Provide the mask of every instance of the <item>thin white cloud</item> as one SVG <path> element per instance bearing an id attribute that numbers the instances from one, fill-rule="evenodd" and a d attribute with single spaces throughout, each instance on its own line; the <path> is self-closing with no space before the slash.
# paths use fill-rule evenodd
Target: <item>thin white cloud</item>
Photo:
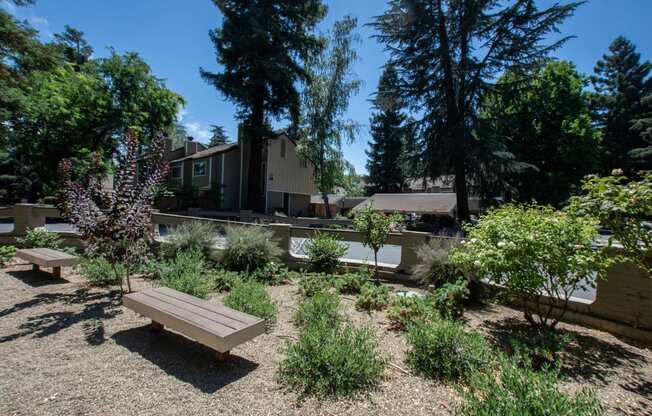
<path id="1" fill-rule="evenodd" d="M 184 108 L 180 106 L 177 113 L 177 119 L 180 121 L 178 122 L 182 122 L 189 113 L 189 111 Z"/>
<path id="2" fill-rule="evenodd" d="M 207 141 L 211 136 L 210 131 L 202 127 L 200 123 L 196 122 L 188 122 L 184 124 L 184 128 L 185 127 L 189 135 L 201 141 Z"/>
<path id="3" fill-rule="evenodd" d="M 27 18 L 27 20 L 31 25 L 36 26 L 48 26 L 49 24 L 48 20 L 46 18 L 38 16 L 31 16 Z"/>
<path id="4" fill-rule="evenodd" d="M 6 0 L 0 0 L 0 7 L 4 8 L 7 12 L 13 15 L 15 14 L 16 10 L 16 6 L 8 1 Z"/>

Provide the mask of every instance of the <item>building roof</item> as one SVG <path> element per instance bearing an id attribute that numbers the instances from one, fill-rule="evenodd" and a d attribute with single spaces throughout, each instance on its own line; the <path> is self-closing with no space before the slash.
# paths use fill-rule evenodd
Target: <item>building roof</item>
<path id="1" fill-rule="evenodd" d="M 208 157 L 217 154 L 228 151 L 239 146 L 237 143 L 226 143 L 228 144 L 223 144 L 215 146 L 202 150 L 190 155 L 171 161 L 170 163 L 174 163 L 189 159 L 199 159 Z"/>
<path id="2" fill-rule="evenodd" d="M 456 205 L 456 193 L 399 193 L 397 194 L 376 194 L 370 197 L 365 201 L 356 206 L 353 210 L 361 210 L 369 204 L 373 203 L 375 210 L 385 212 L 401 212 L 423 214 L 445 215 L 454 216 Z"/>
<path id="3" fill-rule="evenodd" d="M 342 201 L 342 208 L 345 209 L 351 209 L 368 199 L 368 197 L 344 197 Z"/>

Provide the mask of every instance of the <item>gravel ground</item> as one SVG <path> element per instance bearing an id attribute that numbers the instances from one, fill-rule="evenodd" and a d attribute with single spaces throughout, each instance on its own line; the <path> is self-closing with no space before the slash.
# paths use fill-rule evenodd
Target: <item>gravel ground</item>
<path id="1" fill-rule="evenodd" d="M 15 264 L 0 273 L 0 415 L 181 415 L 190 414 L 213 415 L 450 415 L 458 399 L 453 388 L 405 373 L 404 357 L 407 346 L 402 336 L 386 330 L 384 313 L 364 314 L 354 311 L 352 298 L 344 298 L 343 303 L 355 322 L 369 322 L 378 328 L 383 354 L 396 366 L 388 366 L 382 384 L 365 397 L 350 401 L 314 400 L 300 401 L 296 392 L 284 390 L 277 382 L 275 374 L 283 344 L 297 333 L 290 320 L 297 303 L 294 286 L 270 287 L 271 296 L 279 303 L 279 320 L 270 332 L 234 349 L 229 361 L 217 363 L 211 350 L 172 332 L 154 333 L 148 329 L 148 320 L 121 306 L 117 292 L 87 287 L 73 269 L 57 282 L 44 273 L 33 273 L 27 265 Z M 575 339 L 568 354 L 563 389 L 573 391 L 582 385 L 594 387 L 610 414 L 652 415 L 652 351 L 601 332 L 568 325 L 564 329 L 574 332 Z M 518 312 L 501 306 L 487 306 L 469 311 L 465 317 L 469 325 L 484 331 L 498 343 L 510 331 L 523 325 Z M 136 289 L 146 287 L 149 282 L 135 281 Z"/>

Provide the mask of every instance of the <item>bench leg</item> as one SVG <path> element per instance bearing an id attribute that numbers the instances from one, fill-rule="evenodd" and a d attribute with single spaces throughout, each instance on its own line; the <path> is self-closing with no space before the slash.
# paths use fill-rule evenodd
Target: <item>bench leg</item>
<path id="1" fill-rule="evenodd" d="M 40 270 L 40 266 L 36 264 L 33 264 L 32 266 L 32 270 L 35 272 L 39 272 Z"/>
<path id="2" fill-rule="evenodd" d="M 158 332 L 159 332 L 163 331 L 164 327 L 164 325 L 159 323 L 155 321 L 152 321 L 150 325 L 150 327 L 153 331 Z"/>
<path id="3" fill-rule="evenodd" d="M 61 278 L 61 267 L 53 267 L 53 273 L 52 273 L 55 278 Z"/>
<path id="4" fill-rule="evenodd" d="M 230 351 L 223 352 L 215 351 L 215 356 L 217 360 L 217 361 L 222 362 L 226 361 L 230 356 Z"/>

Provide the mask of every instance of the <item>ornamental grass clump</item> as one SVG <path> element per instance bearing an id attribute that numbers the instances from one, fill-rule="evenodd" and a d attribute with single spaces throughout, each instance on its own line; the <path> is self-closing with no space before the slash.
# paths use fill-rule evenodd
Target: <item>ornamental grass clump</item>
<path id="1" fill-rule="evenodd" d="M 180 251 L 187 251 L 198 250 L 207 259 L 211 259 L 217 238 L 215 225 L 209 222 L 199 221 L 186 222 L 174 228 L 174 230 L 162 245 L 162 252 L 165 257 L 173 257 Z"/>
<path id="2" fill-rule="evenodd" d="M 268 293 L 265 287 L 262 283 L 249 279 L 236 282 L 224 299 L 224 304 L 229 307 L 234 309 L 266 320 L 268 327 L 275 321 L 277 313 L 277 306 Z"/>
<path id="3" fill-rule="evenodd" d="M 473 372 L 466 384 L 460 391 L 463 401 L 455 410 L 455 416 L 486 416 L 490 415 L 509 416 L 542 416 L 553 415 L 598 416 L 604 414 L 603 409 L 594 392 L 590 390 L 582 389 L 573 396 L 562 392 L 557 388 L 558 370 L 552 369 L 537 371 L 514 360 L 500 356 L 498 365 L 493 368 Z"/>
<path id="4" fill-rule="evenodd" d="M 451 252 L 451 262 L 472 274 L 482 277 L 499 286 L 508 299 L 522 304 L 525 317 L 533 326 L 548 326 L 553 329 L 565 313 L 570 298 L 576 289 L 594 287 L 597 278 L 603 278 L 610 261 L 591 247 L 597 235 L 597 223 L 594 219 L 577 217 L 548 206 L 508 204 L 502 207 L 490 210 L 480 218 L 477 225 L 466 227 L 468 239 L 465 243 Z M 551 302 L 545 302 L 540 295 L 557 299 L 561 307 L 557 311 Z"/>
<path id="5" fill-rule="evenodd" d="M 446 238 L 438 237 L 432 239 L 426 244 L 421 245 L 416 252 L 418 262 L 412 269 L 412 273 L 423 285 L 433 285 L 437 287 L 449 282 L 454 282 L 462 276 L 462 273 L 457 265 L 453 264 L 450 259 L 450 253 L 453 248 L 459 246 L 461 240 L 456 238 Z"/>
<path id="6" fill-rule="evenodd" d="M 469 379 L 476 370 L 483 369 L 487 370 L 492 361 L 493 351 L 483 336 L 476 332 L 466 332 L 461 323 L 444 319 L 428 322 L 418 321 L 408 326 L 406 336 L 410 349 L 407 356 L 407 363 L 416 371 L 426 377 L 440 380 L 457 382 Z"/>
<path id="7" fill-rule="evenodd" d="M 247 272 L 252 272 L 263 267 L 270 262 L 276 262 L 282 253 L 282 251 L 278 245 L 273 239 L 274 235 L 272 231 L 260 226 L 232 226 L 226 228 L 226 232 L 227 242 L 222 257 L 222 262 L 225 268 L 232 271 Z"/>
<path id="8" fill-rule="evenodd" d="M 305 250 L 308 256 L 309 271 L 320 273 L 334 273 L 340 265 L 340 258 L 347 252 L 347 246 L 341 242 L 341 240 L 337 235 L 323 232 L 317 232 L 313 237 L 308 240 L 305 246 Z"/>
<path id="9" fill-rule="evenodd" d="M 294 322 L 300 328 L 304 328 L 311 325 L 325 325 L 329 327 L 333 327 L 339 324 L 343 319 L 343 315 L 339 310 L 340 304 L 340 300 L 337 294 L 326 292 L 319 292 L 313 296 L 303 300 L 299 306 L 294 316 Z"/>
<path id="10" fill-rule="evenodd" d="M 279 377 L 281 382 L 290 388 L 299 390 L 303 395 L 322 396 L 353 396 L 377 385 L 382 377 L 386 362 L 380 355 L 377 336 L 371 328 L 365 326 L 357 328 L 348 323 L 330 326 L 326 325 L 308 325 L 300 331 L 297 341 L 287 343 L 284 349 L 286 357 L 279 365 Z"/>

